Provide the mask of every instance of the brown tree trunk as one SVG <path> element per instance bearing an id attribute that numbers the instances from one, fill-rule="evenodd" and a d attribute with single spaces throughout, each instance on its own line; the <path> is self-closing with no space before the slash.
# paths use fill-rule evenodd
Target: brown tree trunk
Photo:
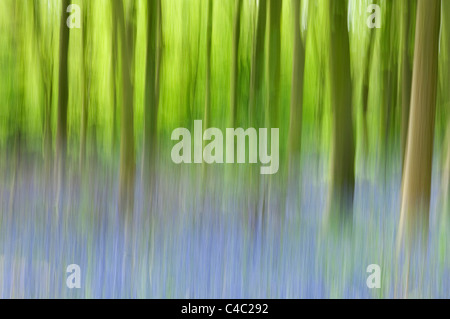
<path id="1" fill-rule="evenodd" d="M 205 74 L 205 96 L 204 117 L 204 123 L 205 127 L 209 127 L 210 123 L 211 101 L 211 48 L 212 26 L 212 13 L 213 1 L 207 1 L 207 24 L 206 47 L 206 63 L 205 70 L 206 68 Z"/>
<path id="2" fill-rule="evenodd" d="M 256 3 L 257 9 L 256 25 L 253 37 L 253 42 L 250 81 L 248 115 L 250 125 L 258 129 L 259 127 L 263 126 L 264 102 L 264 98 L 262 93 L 264 80 L 264 62 L 265 36 L 267 13 L 267 0 L 260 0 Z M 251 228 L 255 230 L 258 220 L 258 203 L 261 197 L 260 190 L 260 178 L 259 167 L 255 166 L 253 169 L 249 170 L 251 176 L 249 178 L 252 183 L 253 187 L 250 187 L 251 190 L 256 190 L 250 195 L 249 202 L 250 210 L 252 214 L 251 219 Z"/>
<path id="3" fill-rule="evenodd" d="M 270 0 L 269 5 L 269 19 L 268 50 L 268 62 L 267 82 L 268 86 L 267 91 L 268 93 L 266 107 L 266 113 L 267 123 L 269 128 L 280 128 L 280 93 L 281 41 L 281 22 L 282 0 Z M 281 188 L 286 186 L 281 183 L 280 172 L 277 174 L 263 177 L 263 183 L 264 187 L 263 194 L 264 207 L 262 213 L 262 217 L 267 223 L 267 217 L 271 214 L 271 210 L 279 205 L 283 205 L 285 201 L 278 203 L 279 198 L 278 194 L 283 193 L 285 189 Z M 279 166 L 284 168 L 284 158 L 282 153 L 279 159 Z M 281 207 L 278 211 L 285 211 Z M 271 140 L 271 135 L 269 140 Z"/>
<path id="4" fill-rule="evenodd" d="M 47 48 L 44 44 L 44 36 L 41 25 L 42 20 L 39 0 L 33 0 L 35 36 L 35 42 L 38 53 L 41 70 L 42 80 L 44 92 L 44 98 L 42 112 L 43 149 L 44 169 L 44 173 L 46 180 L 46 187 L 50 180 L 51 170 L 53 157 L 52 150 L 51 116 L 53 89 L 53 56 L 48 54 Z"/>
<path id="5" fill-rule="evenodd" d="M 135 157 L 134 140 L 133 103 L 133 88 L 131 80 L 133 73 L 131 69 L 131 61 L 133 41 L 130 42 L 128 28 L 125 24 L 123 5 L 122 1 L 114 0 L 113 7 L 115 17 L 114 21 L 117 21 L 117 29 L 119 38 L 122 73 L 122 94 L 121 117 L 120 159 L 119 186 L 119 208 L 122 213 L 131 213 L 133 209 L 135 180 Z"/>
<path id="6" fill-rule="evenodd" d="M 59 60 L 59 73 L 58 98 L 57 119 L 56 142 L 56 164 L 58 184 L 58 191 L 57 200 L 59 205 L 61 201 L 61 196 L 64 196 L 65 170 L 67 147 L 67 120 L 68 98 L 68 57 L 69 35 L 69 29 L 66 23 L 67 16 L 66 11 L 70 1 L 68 0 L 63 0 L 61 9 L 60 26 Z"/>
<path id="7" fill-rule="evenodd" d="M 441 224 L 443 228 L 450 223 L 450 111 L 448 115 L 445 141 L 446 145 L 446 153 L 442 178 L 442 189 L 443 207 L 444 211 L 442 217 L 443 219 Z M 450 49 L 450 2 L 445 0 L 442 4 L 442 11 L 443 25 L 441 45 L 441 52 L 443 52 L 447 55 L 444 58 L 445 63 L 444 74 L 444 83 L 448 84 L 450 80 L 450 55 L 449 57 Z M 447 94 L 445 99 L 447 108 L 448 111 L 450 107 L 450 92 L 446 92 Z"/>
<path id="8" fill-rule="evenodd" d="M 355 178 L 354 173 L 354 164 L 355 150 L 353 133 L 352 108 L 352 83 L 350 69 L 349 39 L 347 25 L 347 1 L 336 1 L 332 0 L 329 2 L 330 8 L 330 23 L 331 27 L 330 42 L 330 51 L 329 55 L 330 61 L 331 97 L 333 116 L 332 142 L 333 148 L 331 162 L 331 179 L 330 188 L 329 211 L 330 217 L 347 217 L 352 215 Z"/>
<path id="9" fill-rule="evenodd" d="M 269 118 L 270 127 L 279 127 L 280 84 L 280 55 L 281 39 L 280 32 L 282 0 L 270 0 L 269 21 L 269 35 L 268 76 L 268 103 L 267 107 L 270 115 Z"/>
<path id="10" fill-rule="evenodd" d="M 299 164 L 301 149 L 302 118 L 303 102 L 303 81 L 305 57 L 305 51 L 301 36 L 300 28 L 301 0 L 292 0 L 294 45 L 293 60 L 293 66 L 291 88 L 290 120 L 289 133 L 288 142 L 289 140 L 289 169 L 298 168 Z"/>
<path id="11" fill-rule="evenodd" d="M 207 3 L 207 14 L 206 37 L 205 68 L 205 91 L 204 110 L 203 127 L 209 127 L 211 123 L 211 49 L 212 45 L 213 9 L 214 0 L 208 0 Z M 203 184 L 202 188 L 203 200 L 205 204 L 207 191 L 210 187 L 208 177 L 210 171 L 207 164 L 203 162 L 202 173 Z M 205 140 L 203 145 L 205 145 Z"/>
<path id="12" fill-rule="evenodd" d="M 409 113 L 411 93 L 412 72 L 411 67 L 411 57 L 409 51 L 409 45 L 411 22 L 411 7 L 410 0 L 404 0 L 402 4 L 403 19 L 402 36 L 403 34 L 402 49 L 401 47 L 402 53 L 402 77 L 401 75 L 402 83 L 402 96 L 401 98 L 402 102 L 401 143 L 401 155 L 402 165 L 404 165 L 405 152 L 406 148 L 407 137 L 409 118 Z"/>
<path id="13" fill-rule="evenodd" d="M 88 95 L 90 82 L 88 78 L 89 77 L 86 70 L 88 65 L 89 61 L 87 54 L 87 12 L 89 12 L 89 0 L 84 2 L 84 10 L 82 10 L 83 17 L 82 34 L 82 47 L 83 63 L 81 68 L 82 78 L 82 105 L 81 116 L 80 139 L 80 151 L 79 158 L 80 172 L 84 172 L 84 165 L 86 158 L 86 144 L 87 136 L 88 114 L 88 105 L 90 97 Z"/>
<path id="14" fill-rule="evenodd" d="M 236 127 L 237 121 L 237 105 L 238 101 L 237 94 L 238 83 L 239 61 L 239 50 L 240 28 L 241 2 L 241 0 L 235 0 L 235 9 L 234 14 L 233 33 L 232 45 L 231 60 L 231 79 L 230 88 L 231 92 L 230 101 L 231 123 L 231 127 Z"/>
<path id="15" fill-rule="evenodd" d="M 249 118 L 252 125 L 258 128 L 262 123 L 262 116 L 263 112 L 261 95 L 264 81 L 264 61 L 265 39 L 267 8 L 267 0 L 260 0 L 258 6 L 257 20 L 253 48 L 251 73 L 249 99 Z M 256 110 L 257 106 L 261 106 L 261 110 Z"/>
<path id="16" fill-rule="evenodd" d="M 368 47 L 366 55 L 366 64 L 364 73 L 363 88 L 363 98 L 362 121 L 363 121 L 362 126 L 363 126 L 362 130 L 363 152 L 365 158 L 368 154 L 369 145 L 368 130 L 367 115 L 369 100 L 369 86 L 372 63 L 373 54 L 373 50 L 375 42 L 375 31 L 370 29 L 370 35 Z"/>
<path id="17" fill-rule="evenodd" d="M 112 77 L 112 101 L 113 105 L 112 134 L 111 138 L 112 142 L 112 151 L 113 155 L 116 155 L 117 147 L 117 107 L 118 103 L 117 98 L 118 97 L 117 90 L 117 75 L 118 57 L 117 24 L 113 22 L 112 27 L 112 34 L 111 32 L 112 38 L 111 43 L 112 59 L 111 63 Z"/>
<path id="18" fill-rule="evenodd" d="M 381 29 L 382 31 L 381 45 L 382 81 L 382 88 L 383 92 L 382 99 L 380 131 L 381 135 L 380 140 L 381 152 L 383 160 L 383 166 L 382 168 L 384 173 L 383 178 L 386 183 L 391 142 L 392 123 L 394 123 L 393 117 L 395 113 L 398 83 L 398 65 L 397 60 L 398 54 L 394 53 L 395 45 L 395 38 L 392 29 L 396 27 L 396 18 L 397 8 L 396 3 L 389 1 L 385 5 L 385 9 L 386 13 L 385 18 L 385 27 Z"/>
<path id="19" fill-rule="evenodd" d="M 152 182 L 154 173 L 157 150 L 157 125 L 158 103 L 157 83 L 159 83 L 159 59 L 160 55 L 157 51 L 161 48 L 158 44 L 159 37 L 158 32 L 160 29 L 161 18 L 159 13 L 160 11 L 160 0 L 148 0 L 148 7 L 147 48 L 146 77 L 146 86 L 144 106 L 144 131 L 143 154 L 143 171 L 144 185 Z"/>
<path id="20" fill-rule="evenodd" d="M 431 187 L 431 179 L 436 102 L 438 61 L 440 14 L 440 0 L 418 0 L 415 42 L 411 103 L 405 163 L 403 174 L 400 226 L 399 232 L 400 240 L 405 233 L 408 238 L 417 238 L 420 233 L 423 240 L 428 235 L 428 223 Z"/>
<path id="21" fill-rule="evenodd" d="M 446 225 L 446 223 L 450 222 L 450 115 L 449 117 L 447 125 L 445 141 L 446 153 L 445 160 L 443 168 L 442 181 L 442 188 L 443 208 L 443 220 L 442 226 Z"/>

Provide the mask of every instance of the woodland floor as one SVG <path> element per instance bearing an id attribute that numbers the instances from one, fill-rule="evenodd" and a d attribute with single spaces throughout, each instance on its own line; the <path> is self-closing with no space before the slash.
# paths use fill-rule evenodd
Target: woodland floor
<path id="1" fill-rule="evenodd" d="M 127 223 L 117 210 L 117 175 L 115 170 L 99 166 L 91 170 L 83 187 L 76 173 L 69 170 L 66 197 L 58 213 L 54 196 L 44 181 L 41 164 L 23 165 L 14 184 L 12 170 L 3 170 L 0 187 L 0 297 L 63 298 L 369 298 L 391 298 L 405 295 L 406 266 L 403 251 L 398 255 L 395 246 L 400 208 L 400 175 L 398 167 L 391 169 L 386 179 L 357 176 L 352 223 L 351 229 L 327 232 L 323 222 L 327 191 L 327 164 L 312 157 L 303 160 L 300 210 L 295 208 L 293 196 L 283 196 L 276 190 L 271 193 L 273 200 L 266 201 L 264 218 L 254 219 L 250 213 L 252 204 L 247 195 L 249 186 L 243 176 L 234 184 L 226 184 L 223 178 L 212 177 L 205 196 L 202 195 L 202 184 L 192 169 L 160 169 L 151 207 L 147 205 L 149 196 L 144 196 L 141 182 L 137 177 L 134 213 Z M 411 260 L 407 297 L 449 298 L 450 268 L 448 231 L 440 224 L 439 193 L 440 173 L 434 168 L 428 244 L 427 249 L 416 253 Z M 66 266 L 77 263 L 81 269 L 81 289 L 66 288 Z M 366 267 L 377 263 L 381 268 L 381 289 L 368 289 Z M 264 197 L 259 195 L 258 210 L 260 216 Z"/>

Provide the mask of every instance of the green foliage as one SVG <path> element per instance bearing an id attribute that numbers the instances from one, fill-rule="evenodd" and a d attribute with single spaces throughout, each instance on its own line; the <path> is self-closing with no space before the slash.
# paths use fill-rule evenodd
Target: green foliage
<path id="1" fill-rule="evenodd" d="M 0 2 L 0 69 L 2 75 L 0 89 L 0 146 L 4 148 L 11 144 L 19 131 L 29 151 L 38 154 L 43 151 L 44 121 L 51 121 L 52 139 L 56 131 L 56 120 L 60 2 L 55 0 L 37 1 L 21 1 L 5 0 Z M 89 102 L 88 135 L 88 154 L 97 153 L 103 162 L 116 162 L 113 145 L 118 143 L 119 134 L 113 134 L 114 127 L 120 127 L 120 113 L 114 105 L 114 95 L 121 102 L 121 90 L 112 84 L 122 75 L 113 73 L 113 62 L 112 50 L 113 26 L 111 2 L 74 0 L 86 15 L 86 25 L 79 29 L 70 29 L 69 60 L 69 102 L 68 123 L 69 157 L 76 160 L 79 144 L 83 84 L 81 69 L 89 75 L 89 82 L 87 86 Z M 191 126 L 194 119 L 202 119 L 204 111 L 207 0 L 162 0 L 162 36 L 163 46 L 160 79 L 160 98 L 158 112 L 158 134 L 162 146 L 171 144 L 169 133 L 178 126 Z M 303 130 L 302 137 L 306 151 L 326 152 L 330 149 L 331 119 L 328 54 L 334 54 L 329 49 L 329 17 L 325 2 L 314 0 L 303 0 L 302 5 L 302 31 L 306 54 L 304 81 Z M 368 66 L 370 73 L 368 117 L 369 129 L 369 154 L 376 154 L 383 113 L 383 70 L 392 70 L 401 63 L 401 38 L 408 36 L 409 50 L 413 50 L 414 32 L 404 33 L 401 27 L 402 19 L 397 19 L 402 9 L 400 2 L 379 1 L 382 11 L 382 29 L 375 29 L 372 64 Z M 230 66 L 233 16 L 235 1 L 213 1 L 211 71 L 211 125 L 224 129 L 230 116 Z M 363 73 L 369 62 L 367 54 L 371 31 L 366 25 L 367 5 L 373 1 L 349 0 L 349 29 L 357 157 L 360 158 L 361 138 L 361 113 Z M 147 2 L 142 0 L 128 0 L 123 2 L 127 17 L 133 9 L 136 14 L 132 22 L 135 36 L 135 47 L 132 68 L 134 91 L 134 123 L 136 152 L 140 153 L 142 149 L 147 27 Z M 238 126 L 246 127 L 255 126 L 248 117 L 249 90 L 258 1 L 244 1 L 242 6 L 238 60 Z M 281 141 L 286 141 L 289 127 L 289 106 L 291 90 L 293 41 L 291 7 L 289 1 L 283 1 L 281 14 L 280 99 L 279 109 Z M 389 137 L 397 146 L 399 137 L 400 105 L 396 100 L 393 112 L 393 130 Z M 440 98 L 438 108 L 439 118 L 446 118 L 445 99 Z M 438 120 L 437 133 L 442 139 L 446 120 Z M 440 75 L 440 97 L 445 93 L 443 71 Z M 45 104 L 51 105 L 51 117 L 46 119 Z M 82 33 L 86 31 L 86 46 L 82 52 Z M 269 90 L 266 69 L 263 91 Z M 259 112 L 265 112 L 267 101 L 258 106 Z M 282 143 L 280 152 L 286 152 L 288 143 Z M 268 44 L 266 40 L 265 56 L 267 60 Z M 87 63 L 83 65 L 83 55 L 87 56 Z M 441 57 L 449 55 L 441 49 Z M 270 27 L 267 23 L 266 38 Z"/>

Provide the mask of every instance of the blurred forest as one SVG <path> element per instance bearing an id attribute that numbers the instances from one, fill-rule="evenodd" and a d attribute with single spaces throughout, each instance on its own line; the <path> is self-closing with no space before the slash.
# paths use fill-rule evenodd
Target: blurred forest
<path id="1" fill-rule="evenodd" d="M 174 297 L 449 297 L 450 267 L 449 237 L 450 219 L 450 0 L 31 0 L 0 0 L 0 280 L 0 296 L 140 297 L 145 296 Z M 194 120 L 203 120 L 203 127 L 280 128 L 280 169 L 275 175 L 259 175 L 259 164 L 173 164 L 171 132 L 179 126 L 193 130 Z M 70 259 L 86 268 L 88 287 L 80 292 L 66 292 L 55 273 Z M 365 285 L 365 269 L 372 262 L 383 266 L 383 289 L 371 292 Z M 46 268 L 42 285 L 22 283 L 28 266 L 34 268 L 27 276 Z M 80 28 L 67 26 L 79 18 Z M 198 279 L 202 272 L 208 279 Z"/>

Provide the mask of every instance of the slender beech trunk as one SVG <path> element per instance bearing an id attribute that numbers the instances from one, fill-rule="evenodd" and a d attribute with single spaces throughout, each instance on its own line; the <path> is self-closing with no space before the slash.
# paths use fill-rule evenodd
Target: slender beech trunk
<path id="1" fill-rule="evenodd" d="M 418 0 L 415 40 L 411 103 L 405 163 L 403 172 L 401 210 L 399 235 L 400 240 L 406 233 L 407 238 L 420 238 L 425 239 L 428 233 L 428 223 L 431 187 L 431 176 L 436 103 L 438 60 L 440 16 L 441 0 Z"/>
<path id="2" fill-rule="evenodd" d="M 301 36 L 300 26 L 301 22 L 301 0 L 291 0 L 293 16 L 293 40 L 294 44 L 293 55 L 293 62 L 291 88 L 290 117 L 288 140 L 288 152 L 287 201 L 292 200 L 295 204 L 295 210 L 299 209 L 300 205 L 300 200 L 301 162 L 302 117 L 303 105 L 303 84 L 305 56 L 305 50 Z"/>
<path id="3" fill-rule="evenodd" d="M 7 162 L 11 164 L 7 166 L 12 176 L 9 188 L 9 207 L 7 212 L 5 210 L 5 215 L 7 214 L 7 218 L 11 219 L 16 210 L 18 184 L 23 166 L 22 162 L 24 142 L 23 134 L 24 130 L 24 125 L 25 87 L 18 85 L 16 102 L 14 104 L 14 108 L 9 113 L 9 125 L 8 129 L 13 132 L 9 137 L 12 144 L 10 152 L 11 156 Z M 22 53 L 26 51 L 27 46 L 23 36 L 24 30 L 23 24 L 19 23 L 14 23 L 14 36 L 10 47 L 16 49 L 18 56 L 11 61 L 15 72 L 12 78 L 16 83 L 24 83 L 26 74 L 24 64 L 19 62 L 23 59 Z M 25 11 L 23 6 L 24 2 L 17 2 L 14 4 L 12 16 L 15 22 L 23 21 Z M 0 220 L 3 217 L 1 213 Z"/>
<path id="4" fill-rule="evenodd" d="M 267 61 L 268 65 L 267 70 L 267 82 L 268 86 L 267 91 L 268 92 L 266 108 L 266 113 L 267 123 L 269 128 L 280 128 L 280 120 L 279 116 L 280 112 L 280 71 L 281 63 L 280 59 L 281 53 L 281 22 L 282 0 L 269 0 L 269 13 L 268 56 Z M 264 177 L 263 182 L 264 187 L 263 194 L 263 202 L 262 217 L 267 223 L 267 216 L 269 216 L 274 207 L 278 205 L 277 201 L 281 198 L 276 193 L 283 193 L 285 189 L 282 189 L 282 185 L 279 178 L 281 171 L 276 174 Z M 284 158 L 282 153 L 279 160 L 280 167 L 284 168 Z M 284 211 L 282 207 L 278 211 Z M 283 205 L 284 201 L 279 204 Z M 269 141 L 272 137 L 270 135 Z"/>
<path id="5" fill-rule="evenodd" d="M 289 143 L 289 170 L 299 167 L 299 163 L 301 150 L 302 116 L 303 104 L 303 81 L 305 57 L 305 51 L 301 36 L 300 28 L 301 2 L 300 0 L 292 0 L 293 20 L 294 47 L 293 58 L 293 66 L 291 88 L 290 120 L 288 143 Z"/>
<path id="6" fill-rule="evenodd" d="M 267 0 L 259 0 L 256 4 L 257 11 L 256 15 L 256 24 L 253 37 L 253 43 L 250 79 L 248 115 L 250 124 L 257 129 L 263 125 L 264 103 L 263 93 L 264 73 L 265 29 L 266 31 L 267 8 Z M 249 209 L 252 213 L 252 229 L 255 230 L 258 220 L 258 203 L 261 197 L 260 190 L 260 180 L 259 168 L 256 167 L 250 170 L 251 175 L 250 179 L 254 186 L 249 189 L 256 190 L 251 194 L 249 202 Z"/>
<path id="7" fill-rule="evenodd" d="M 180 56 L 181 54 L 181 62 L 183 67 L 180 71 L 181 85 L 180 105 L 185 107 L 185 117 L 182 121 L 185 123 L 185 127 L 191 127 L 193 124 L 193 119 L 192 86 L 192 54 L 191 50 L 192 46 L 190 39 L 189 33 L 191 30 L 191 17 L 189 13 L 189 1 L 181 1 L 182 11 L 185 12 L 182 16 L 181 21 L 182 32 L 181 47 Z"/>
<path id="8" fill-rule="evenodd" d="M 267 7 L 267 0 L 259 0 L 257 18 L 256 29 L 253 46 L 252 62 L 251 73 L 249 99 L 249 118 L 252 125 L 258 128 L 262 123 L 262 116 L 263 112 L 261 95 L 264 81 L 264 60 L 265 38 Z M 259 110 L 255 109 L 259 106 Z"/>
<path id="9" fill-rule="evenodd" d="M 133 110 L 133 89 L 131 79 L 133 73 L 131 69 L 132 40 L 130 42 L 128 29 L 125 24 L 123 5 L 122 1 L 116 0 L 112 3 L 115 17 L 114 21 L 117 21 L 117 28 L 119 39 L 119 51 L 121 59 L 122 75 L 122 94 L 121 117 L 120 159 L 119 186 L 119 208 L 123 213 L 132 212 L 133 208 L 135 180 L 135 160 L 134 137 Z"/>
<path id="10" fill-rule="evenodd" d="M 50 179 L 52 163 L 52 144 L 51 121 L 51 114 L 53 91 L 53 57 L 48 55 L 47 47 L 44 43 L 44 38 L 43 27 L 41 26 L 42 20 L 39 0 L 33 0 L 35 35 L 35 43 L 39 58 L 44 94 L 44 98 L 42 112 L 43 149 L 44 169 L 44 174 L 46 178 L 46 186 Z M 48 41 L 51 45 L 52 40 Z M 54 37 L 50 36 L 50 40 Z"/>
<path id="11" fill-rule="evenodd" d="M 370 35 L 368 47 L 366 54 L 366 64 L 364 73 L 363 86 L 363 98 L 362 121 L 362 125 L 363 127 L 362 129 L 363 153 L 366 158 L 368 154 L 369 145 L 368 130 L 367 115 L 369 100 L 369 86 L 371 71 L 373 55 L 373 50 L 375 42 L 375 30 L 371 29 L 370 31 Z"/>
<path id="12" fill-rule="evenodd" d="M 154 176 L 154 165 L 156 160 L 157 142 L 157 124 L 158 104 L 157 83 L 160 81 L 157 73 L 160 54 L 158 52 L 159 47 L 158 42 L 159 37 L 158 33 L 160 21 L 160 0 L 148 0 L 147 50 L 146 75 L 146 85 L 144 107 L 144 133 L 143 156 L 143 175 L 145 185 L 150 183 Z"/>
<path id="13" fill-rule="evenodd" d="M 61 200 L 61 196 L 64 196 L 65 170 L 67 147 L 67 120 L 68 98 L 68 57 L 69 35 L 69 29 L 66 24 L 66 20 L 67 16 L 66 11 L 70 1 L 68 0 L 63 0 L 61 8 L 60 27 L 59 59 L 59 74 L 57 119 L 56 140 L 56 164 L 58 184 L 58 193 L 57 198 L 59 207 Z"/>
<path id="14" fill-rule="evenodd" d="M 210 123 L 211 103 L 211 48 L 212 26 L 212 14 L 213 0 L 207 0 L 207 20 L 206 43 L 206 57 L 205 74 L 205 95 L 204 118 L 204 123 L 205 127 L 209 127 Z"/>
<path id="15" fill-rule="evenodd" d="M 330 8 L 330 23 L 331 27 L 329 56 L 330 60 L 331 98 L 333 117 L 332 142 L 333 148 L 331 162 L 331 177 L 329 207 L 329 214 L 333 219 L 336 214 L 339 216 L 351 216 L 353 207 L 354 186 L 355 182 L 354 165 L 355 150 L 353 133 L 352 108 L 352 83 L 350 69 L 349 39 L 347 25 L 347 1 L 336 1 L 332 0 L 329 2 Z"/>
<path id="16" fill-rule="evenodd" d="M 268 102 L 269 123 L 271 127 L 279 127 L 280 84 L 280 50 L 281 44 L 280 29 L 282 1 L 280 0 L 270 0 L 269 19 L 269 45 L 268 68 Z"/>
<path id="17" fill-rule="evenodd" d="M 442 179 L 442 196 L 444 200 L 443 207 L 444 211 L 442 217 L 443 219 L 441 224 L 443 228 L 450 223 L 450 111 L 448 115 L 445 141 L 446 145 L 446 156 L 444 162 L 444 167 Z M 442 8 L 443 28 L 442 32 L 443 36 L 441 41 L 442 51 L 447 54 L 444 59 L 445 65 L 444 83 L 448 84 L 450 80 L 450 55 L 449 57 L 450 49 L 450 1 L 442 1 Z M 447 109 L 449 112 L 450 104 L 450 92 L 446 92 L 446 101 Z"/>
<path id="18" fill-rule="evenodd" d="M 385 182 L 387 177 L 387 168 L 391 143 L 390 137 L 391 131 L 391 126 L 394 121 L 393 116 L 395 113 L 395 106 L 396 104 L 398 76 L 398 66 L 396 58 L 398 55 L 394 54 L 395 42 L 394 44 L 395 38 L 392 31 L 396 26 L 396 15 L 397 11 L 396 3 L 389 1 L 386 4 L 385 28 L 382 28 L 382 39 L 381 43 L 382 49 L 382 80 L 383 92 L 381 114 L 381 126 L 380 131 L 381 135 L 380 142 L 382 152 L 384 160 L 384 176 Z"/>
<path id="19" fill-rule="evenodd" d="M 235 0 L 235 9 L 234 14 L 233 33 L 232 45 L 231 60 L 231 79 L 230 88 L 231 92 L 230 101 L 231 123 L 231 127 L 236 127 L 237 121 L 237 106 L 238 100 L 237 96 L 239 65 L 239 48 L 240 30 L 240 26 L 241 6 L 242 0 Z"/>
<path id="20" fill-rule="evenodd" d="M 79 158 L 80 172 L 84 171 L 84 165 L 86 158 L 86 144 L 87 136 L 88 114 L 88 105 L 89 101 L 88 86 L 90 84 L 88 78 L 87 70 L 86 70 L 89 63 L 87 52 L 87 15 L 89 3 L 89 0 L 84 2 L 85 10 L 82 10 L 83 19 L 82 32 L 82 47 L 83 63 L 81 68 L 82 78 L 82 108 L 81 112 L 80 143 L 80 151 Z"/>
<path id="21" fill-rule="evenodd" d="M 442 217 L 443 215 L 443 221 L 442 226 L 446 225 L 446 223 L 450 222 L 450 115 L 449 117 L 447 125 L 445 141 L 446 145 L 446 153 L 445 160 L 443 168 L 442 183 L 442 189 L 443 207 L 444 211 Z M 447 220 L 447 222 L 444 221 Z"/>
<path id="22" fill-rule="evenodd" d="M 51 127 L 53 92 L 53 82 L 52 77 L 50 77 L 48 87 L 47 93 L 45 94 L 44 117 L 45 117 L 44 121 L 43 134 L 44 144 L 43 148 L 45 165 L 44 172 L 45 176 L 50 180 L 52 172 L 53 152 L 52 147 L 52 132 Z M 53 66 L 51 66 L 49 72 L 51 75 L 53 72 Z"/>
<path id="23" fill-rule="evenodd" d="M 111 50 L 112 54 L 111 69 L 112 79 L 111 83 L 112 89 L 113 116 L 112 123 L 112 138 L 111 136 L 112 144 L 112 151 L 113 155 L 116 155 L 117 149 L 117 107 L 118 103 L 117 98 L 118 97 L 117 90 L 117 76 L 118 56 L 118 52 L 117 29 L 117 24 L 113 22 L 112 27 L 112 31 Z"/>
<path id="24" fill-rule="evenodd" d="M 402 108 L 401 112 L 402 116 L 401 121 L 401 155 L 402 165 L 404 165 L 405 151 L 406 147 L 408 127 L 411 92 L 411 83 L 412 79 L 411 60 L 409 46 L 411 19 L 411 7 L 410 0 L 403 0 L 402 7 L 403 17 L 402 36 L 402 61 L 401 68 L 402 94 L 401 98 L 402 102 Z"/>

